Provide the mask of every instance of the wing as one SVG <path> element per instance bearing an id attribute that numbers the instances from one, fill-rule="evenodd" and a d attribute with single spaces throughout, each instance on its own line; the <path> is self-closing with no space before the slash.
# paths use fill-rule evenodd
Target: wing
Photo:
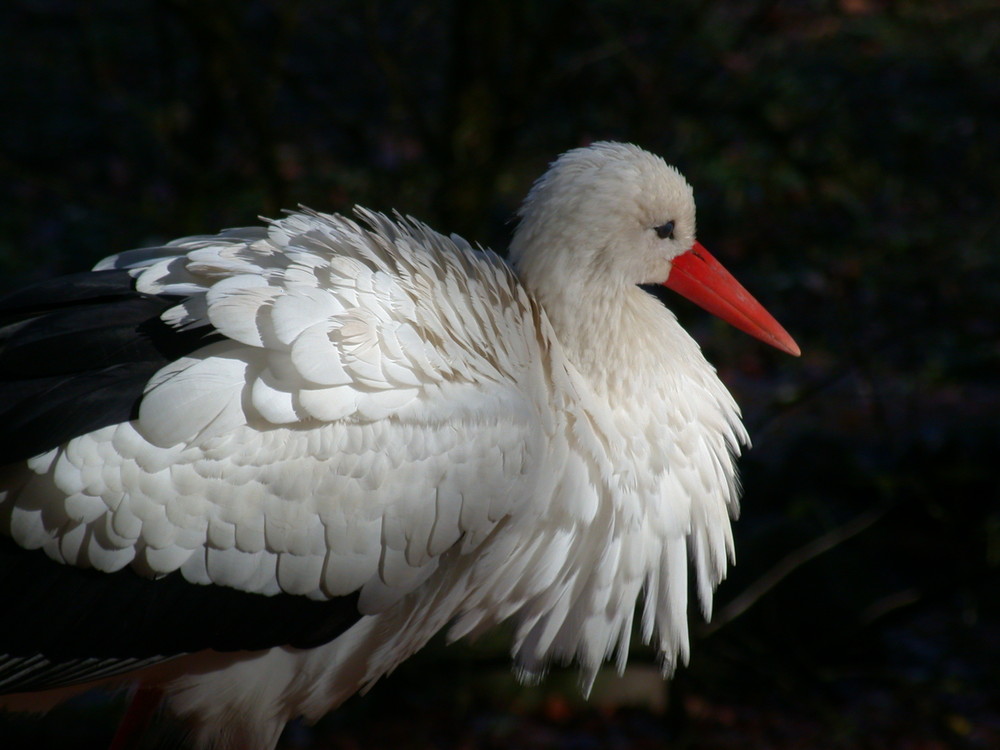
<path id="1" fill-rule="evenodd" d="M 190 584 L 212 584 L 274 602 L 287 593 L 322 604 L 350 594 L 355 614 L 384 611 L 431 576 L 448 549 L 462 555 L 476 548 L 531 495 L 536 473 L 528 470 L 554 428 L 542 366 L 545 358 L 536 309 L 501 260 L 411 222 L 363 212 L 364 226 L 342 217 L 299 212 L 262 230 L 238 230 L 114 256 L 68 287 L 9 298 L 1 335 L 3 404 L 11 404 L 4 445 L 26 461 L 8 466 L 0 479 L 0 524 L 36 566 L 49 559 L 89 574 L 88 568 L 115 576 L 90 576 L 105 586 L 127 567 L 140 575 L 145 597 L 161 602 L 160 617 L 190 597 Z M 165 644 L 160 636 L 148 638 L 158 656 L 205 647 L 240 648 L 329 639 L 350 622 L 339 611 L 315 607 L 303 631 L 251 638 L 238 632 L 239 615 L 202 642 L 192 633 Z M 64 658 L 150 656 L 147 642 L 96 651 L 77 630 L 80 651 Z M 31 650 L 22 634 L 4 633 L 14 655 Z"/>

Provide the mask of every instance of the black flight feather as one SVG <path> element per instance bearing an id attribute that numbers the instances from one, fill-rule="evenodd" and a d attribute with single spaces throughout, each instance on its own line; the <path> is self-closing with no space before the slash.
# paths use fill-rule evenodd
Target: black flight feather
<path id="1" fill-rule="evenodd" d="M 0 693 L 21 692 L 97 679 L 182 654 L 208 649 L 220 651 L 255 650 L 280 645 L 309 649 L 333 639 L 360 619 L 356 594 L 323 602 L 289 594 L 267 596 L 219 586 L 192 584 L 176 572 L 157 579 L 145 579 L 128 568 L 110 574 L 54 562 L 42 550 L 26 550 L 0 535 L 0 595 L 5 603 L 0 623 Z"/>
<path id="2" fill-rule="evenodd" d="M 111 270 L 79 274 L 45 281 L 0 298 L 0 455 L 7 464 L 35 456 L 90 431 L 135 418 L 146 382 L 164 365 L 223 337 L 208 326 L 180 331 L 161 321 L 162 313 L 182 300 L 177 297 L 138 294 L 127 270 Z"/>

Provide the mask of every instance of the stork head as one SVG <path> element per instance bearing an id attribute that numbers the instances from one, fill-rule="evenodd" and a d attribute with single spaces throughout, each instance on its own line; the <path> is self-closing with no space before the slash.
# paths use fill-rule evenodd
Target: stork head
<path id="1" fill-rule="evenodd" d="M 590 291 L 599 288 L 612 291 L 639 284 L 662 283 L 742 330 L 790 354 L 798 355 L 801 351 L 781 325 L 695 240 L 695 206 L 692 189 L 681 174 L 659 157 L 631 144 L 599 142 L 563 153 L 533 186 L 519 211 L 520 221 L 510 248 L 510 258 L 525 284 L 544 300 L 558 285 L 572 298 L 585 299 Z"/>

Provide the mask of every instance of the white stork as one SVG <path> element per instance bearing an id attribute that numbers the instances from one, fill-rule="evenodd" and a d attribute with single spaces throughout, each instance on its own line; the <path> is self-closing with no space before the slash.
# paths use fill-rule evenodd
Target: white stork
<path id="1" fill-rule="evenodd" d="M 200 746 L 272 749 L 285 723 L 298 715 L 314 720 L 392 670 L 445 627 L 453 640 L 513 620 L 513 658 L 521 676 L 538 676 L 550 661 L 579 663 L 585 690 L 605 659 L 624 668 L 640 596 L 639 634 L 656 645 L 666 674 L 688 657 L 689 564 L 704 614 L 733 554 L 730 521 L 738 504 L 735 457 L 748 440 L 732 397 L 672 313 L 639 285 L 661 282 L 789 354 L 799 354 L 794 341 L 695 240 L 695 207 L 690 186 L 674 168 L 636 146 L 604 142 L 563 154 L 533 187 L 522 208 L 507 262 L 413 220 L 357 209 L 355 219 L 300 210 L 266 225 L 183 239 L 106 258 L 91 272 L 36 284 L 0 300 L 0 536 L 3 615 L 0 625 L 0 687 L 6 706 L 42 708 L 98 684 L 136 683 L 163 693 L 171 709 L 190 723 Z"/>

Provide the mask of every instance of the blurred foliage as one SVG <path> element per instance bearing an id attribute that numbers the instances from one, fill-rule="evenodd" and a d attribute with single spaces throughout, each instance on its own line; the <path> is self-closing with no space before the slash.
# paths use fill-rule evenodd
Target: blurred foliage
<path id="1" fill-rule="evenodd" d="M 524 692 L 477 687 L 506 646 L 499 637 L 470 650 L 436 649 L 333 716 L 317 733 L 289 732 L 287 746 L 504 747 L 730 747 L 981 748 L 999 746 L 1000 507 L 994 462 L 1000 452 L 1000 260 L 997 252 L 1000 140 L 1000 7 L 994 0 L 719 0 L 405 2 L 234 0 L 7 0 L 0 8 L 0 201 L 0 288 L 86 267 L 106 254 L 172 237 L 248 223 L 301 203 L 323 210 L 348 210 L 353 203 L 404 212 L 502 251 L 518 201 L 549 159 L 566 149 L 601 137 L 633 141 L 665 156 L 687 175 L 699 200 L 700 236 L 793 332 L 805 354 L 793 362 L 671 298 L 743 405 L 756 445 L 744 462 L 745 514 L 736 529 L 740 563 L 718 594 L 717 613 L 781 559 L 875 507 L 883 514 L 872 526 L 795 568 L 745 613 L 693 645 L 693 664 L 671 684 L 668 718 L 641 721 L 576 706 L 554 715 L 550 698 L 500 719 Z M 428 728 L 444 712 L 456 726 Z"/>

